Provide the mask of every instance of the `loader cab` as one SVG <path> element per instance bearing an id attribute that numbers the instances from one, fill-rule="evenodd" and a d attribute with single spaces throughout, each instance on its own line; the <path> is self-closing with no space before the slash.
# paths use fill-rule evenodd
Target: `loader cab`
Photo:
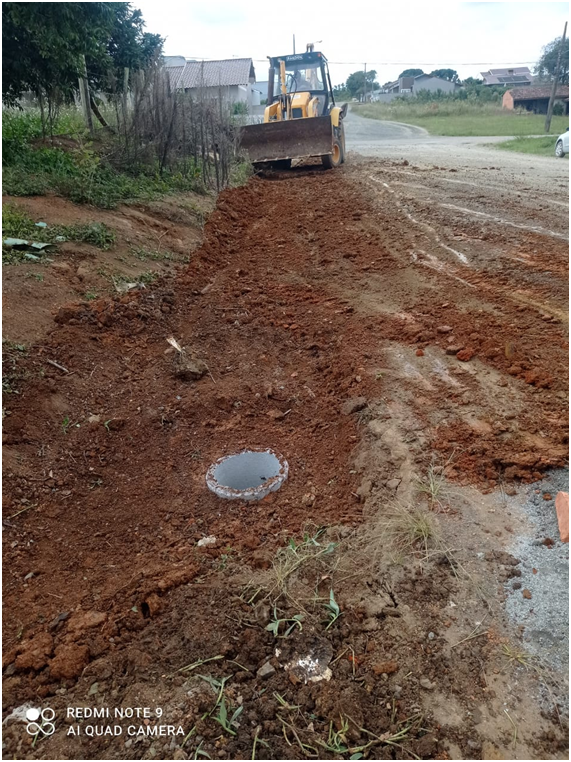
<path id="1" fill-rule="evenodd" d="M 268 81 L 268 107 L 281 100 L 280 63 L 284 60 L 286 77 L 286 90 L 291 99 L 291 115 L 293 119 L 327 115 L 335 103 L 330 78 L 327 60 L 321 52 L 309 52 L 269 58 L 270 66 Z"/>

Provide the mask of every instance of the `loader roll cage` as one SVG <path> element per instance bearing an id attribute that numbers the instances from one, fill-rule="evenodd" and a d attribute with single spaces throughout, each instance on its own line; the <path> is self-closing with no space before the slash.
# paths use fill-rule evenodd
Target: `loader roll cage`
<path id="1" fill-rule="evenodd" d="M 280 79 L 280 62 L 284 60 L 286 71 L 286 88 L 288 93 L 309 92 L 313 96 L 323 97 L 323 104 L 320 98 L 320 115 L 326 115 L 335 104 L 327 60 L 321 52 L 310 52 L 274 57 L 268 57 L 270 62 L 268 81 L 268 95 L 267 104 L 269 105 L 279 100 L 281 94 Z"/>

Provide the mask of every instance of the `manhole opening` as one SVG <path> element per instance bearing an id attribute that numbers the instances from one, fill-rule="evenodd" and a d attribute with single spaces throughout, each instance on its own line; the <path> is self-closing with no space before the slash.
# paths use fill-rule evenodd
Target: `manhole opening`
<path id="1" fill-rule="evenodd" d="M 287 462 L 270 450 L 257 451 L 253 450 L 247 450 L 237 454 L 224 457 L 212 465 L 208 471 L 206 479 L 208 487 L 219 496 L 227 498 L 260 499 L 273 491 L 277 490 L 286 479 L 288 470 Z"/>

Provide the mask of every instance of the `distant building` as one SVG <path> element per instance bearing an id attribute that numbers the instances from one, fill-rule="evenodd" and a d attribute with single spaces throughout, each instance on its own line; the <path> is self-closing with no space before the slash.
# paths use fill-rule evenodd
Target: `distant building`
<path id="1" fill-rule="evenodd" d="M 256 81 L 252 88 L 260 94 L 260 100 L 267 100 L 268 94 L 268 89 L 269 81 L 262 81 L 260 82 Z"/>
<path id="2" fill-rule="evenodd" d="M 520 87 L 531 86 L 533 80 L 532 75 L 528 67 L 516 67 L 512 68 L 490 69 L 489 71 L 480 73 L 483 80 L 483 85 L 488 86 Z"/>
<path id="3" fill-rule="evenodd" d="M 412 77 L 402 77 L 393 82 L 386 83 L 381 90 L 373 95 L 373 100 L 383 102 L 389 102 L 398 96 L 409 96 L 414 95 L 423 90 L 433 92 L 440 91 L 446 93 L 454 92 L 461 86 L 457 84 L 445 79 L 427 74 L 423 74 Z"/>
<path id="4" fill-rule="evenodd" d="M 547 114 L 548 105 L 552 90 L 552 86 L 532 87 L 526 87 L 507 90 L 503 96 L 502 104 L 504 108 L 509 109 L 521 108 L 534 113 L 541 114 Z M 556 92 L 555 101 L 563 104 L 565 109 L 565 114 L 569 114 L 569 86 L 559 86 Z"/>
<path id="5" fill-rule="evenodd" d="M 249 107 L 259 105 L 260 101 L 260 88 L 256 86 L 255 72 L 252 58 L 239 58 L 210 61 L 187 60 L 178 56 L 168 56 L 162 60 L 168 72 L 171 88 L 181 90 L 196 96 L 201 92 L 207 97 L 217 98 L 221 94 L 224 99 L 231 103 L 246 103 Z"/>

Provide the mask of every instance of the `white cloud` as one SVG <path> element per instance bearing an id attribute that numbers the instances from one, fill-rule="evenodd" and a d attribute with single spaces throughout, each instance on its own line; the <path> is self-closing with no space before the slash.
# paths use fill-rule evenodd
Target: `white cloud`
<path id="1" fill-rule="evenodd" d="M 144 0 L 135 3 L 142 11 L 149 31 L 166 36 L 165 50 L 168 55 L 183 55 L 189 58 L 227 58 L 235 56 L 254 58 L 258 80 L 266 79 L 267 56 L 284 54 L 292 51 L 292 37 L 295 32 L 298 50 L 304 50 L 307 42 L 322 40 L 319 47 L 329 59 L 333 83 L 340 83 L 353 71 L 362 68 L 364 63 L 377 70 L 377 78 L 381 83 L 397 77 L 401 70 L 414 65 L 429 71 L 446 66 L 457 69 L 461 77 L 475 76 L 493 64 L 533 63 L 538 59 L 542 46 L 561 34 L 568 10 L 568 3 L 530 2 L 483 2 L 469 3 L 447 2 L 380 2 L 372 0 L 357 0 L 333 3 L 325 6 L 320 1 L 281 4 L 275 0 L 251 0 L 239 3 L 222 0 L 212 0 L 207 4 L 202 0 L 164 0 L 160 3 Z"/>

